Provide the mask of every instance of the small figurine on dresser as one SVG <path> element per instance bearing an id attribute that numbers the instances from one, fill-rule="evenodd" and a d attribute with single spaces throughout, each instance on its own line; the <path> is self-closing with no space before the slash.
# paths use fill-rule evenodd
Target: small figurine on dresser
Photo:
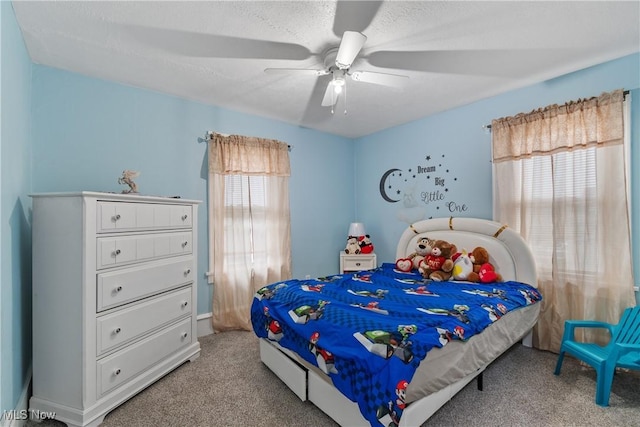
<path id="1" fill-rule="evenodd" d="M 133 178 L 137 178 L 140 174 L 140 172 L 131 170 L 124 170 L 121 177 L 118 179 L 118 183 L 121 184 L 128 185 L 130 189 L 126 189 L 122 191 L 123 194 L 134 193 L 138 193 L 138 188 L 137 184 L 133 180 Z"/>

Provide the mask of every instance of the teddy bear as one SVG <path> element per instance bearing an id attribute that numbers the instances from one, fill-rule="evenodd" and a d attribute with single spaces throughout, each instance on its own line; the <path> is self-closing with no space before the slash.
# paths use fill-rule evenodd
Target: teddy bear
<path id="1" fill-rule="evenodd" d="M 412 260 L 413 268 L 418 269 L 423 259 L 431 253 L 435 241 L 426 237 L 421 237 L 416 243 L 416 249 L 414 253 L 410 256 Z"/>
<path id="2" fill-rule="evenodd" d="M 370 235 L 366 234 L 368 235 L 360 236 L 359 239 L 359 244 L 361 251 L 362 254 L 368 254 L 373 253 L 374 247 L 373 243 L 371 242 Z"/>
<path id="3" fill-rule="evenodd" d="M 447 281 L 451 276 L 453 268 L 453 262 L 451 259 L 451 255 L 456 253 L 457 249 L 455 245 L 443 240 L 436 240 L 431 250 L 431 253 L 424 258 L 420 264 L 419 270 L 423 277 L 436 281 Z"/>
<path id="4" fill-rule="evenodd" d="M 345 253 L 350 254 L 360 254 L 361 252 L 360 245 L 358 244 L 358 240 L 356 236 L 348 236 L 345 251 Z"/>
<path id="5" fill-rule="evenodd" d="M 416 247 L 415 252 L 409 255 L 405 258 L 401 258 L 396 261 L 396 268 L 401 271 L 405 272 L 409 272 L 413 269 L 419 269 L 420 263 L 426 256 L 430 254 L 432 247 L 435 242 L 434 240 L 427 237 L 420 237 L 416 243 Z"/>
<path id="6" fill-rule="evenodd" d="M 473 264 L 473 271 L 468 274 L 467 280 L 473 282 L 479 282 L 483 283 L 498 282 L 502 282 L 502 277 L 499 273 L 495 272 L 495 269 L 489 260 L 489 254 L 485 247 L 478 246 L 470 253 L 470 258 Z"/>

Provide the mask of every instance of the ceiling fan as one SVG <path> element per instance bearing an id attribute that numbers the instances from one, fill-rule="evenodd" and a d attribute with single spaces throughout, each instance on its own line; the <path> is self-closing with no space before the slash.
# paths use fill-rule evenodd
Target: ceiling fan
<path id="1" fill-rule="evenodd" d="M 356 31 L 344 31 L 339 47 L 329 48 L 324 54 L 323 69 L 272 68 L 265 68 L 265 73 L 281 73 L 320 76 L 331 75 L 331 79 L 327 85 L 321 105 L 330 106 L 333 114 L 335 105 L 342 96 L 345 100 L 345 115 L 346 113 L 346 89 L 348 77 L 354 81 L 393 87 L 400 87 L 408 80 L 408 76 L 402 75 L 367 71 L 351 70 L 351 66 L 363 47 L 367 39 L 365 35 Z"/>

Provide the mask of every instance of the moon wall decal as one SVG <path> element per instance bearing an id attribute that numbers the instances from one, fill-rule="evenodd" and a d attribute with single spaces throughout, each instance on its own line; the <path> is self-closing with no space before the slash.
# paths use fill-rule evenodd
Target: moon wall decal
<path id="1" fill-rule="evenodd" d="M 389 197 L 385 190 L 386 182 L 389 176 L 393 173 L 397 171 L 400 171 L 400 169 L 394 168 L 395 169 L 390 169 L 383 174 L 381 178 L 379 186 L 379 190 L 381 195 L 384 200 L 391 203 L 395 203 L 399 201 L 400 200 L 391 199 L 393 198 Z"/>

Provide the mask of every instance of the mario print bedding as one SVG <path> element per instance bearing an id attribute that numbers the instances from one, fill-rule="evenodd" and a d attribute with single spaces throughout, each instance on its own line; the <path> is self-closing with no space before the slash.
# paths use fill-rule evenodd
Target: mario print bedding
<path id="1" fill-rule="evenodd" d="M 540 301 L 541 297 L 537 289 L 526 284 L 511 281 L 501 283 L 441 282 L 424 280 L 419 273 L 395 271 L 395 265 L 388 263 L 374 270 L 303 280 L 294 279 L 272 284 L 261 289 L 256 293 L 251 310 L 253 328 L 257 336 L 276 341 L 282 346 L 295 352 L 330 376 L 335 387 L 358 404 L 363 416 L 373 425 L 398 424 L 405 406 L 404 392 L 416 369 L 432 348 L 444 346 L 452 340 L 467 340 L 509 312 Z"/>

